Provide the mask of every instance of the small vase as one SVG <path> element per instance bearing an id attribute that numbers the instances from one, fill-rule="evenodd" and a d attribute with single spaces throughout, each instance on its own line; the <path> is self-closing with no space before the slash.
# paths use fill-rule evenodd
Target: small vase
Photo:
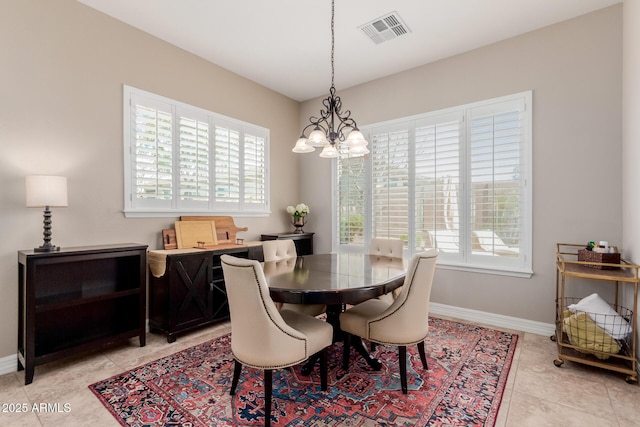
<path id="1" fill-rule="evenodd" d="M 293 216 L 292 226 L 293 224 L 295 228 L 294 234 L 295 233 L 304 233 L 303 226 L 304 228 L 305 222 L 305 217 L 303 216 Z"/>

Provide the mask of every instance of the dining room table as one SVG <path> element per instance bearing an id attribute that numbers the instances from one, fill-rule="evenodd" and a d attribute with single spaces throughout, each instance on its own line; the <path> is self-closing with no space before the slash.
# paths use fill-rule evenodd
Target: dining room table
<path id="1" fill-rule="evenodd" d="M 401 258 L 355 253 L 329 253 L 308 255 L 276 261 L 264 262 L 263 267 L 272 300 L 279 303 L 300 304 L 326 304 L 326 321 L 332 325 L 334 330 L 333 342 L 343 341 L 344 333 L 340 327 L 339 316 L 347 307 L 391 292 L 403 285 L 408 261 Z M 361 339 L 354 339 L 351 344 L 366 361 L 373 370 L 381 369 L 381 363 L 371 355 Z M 311 359 L 303 368 L 302 373 L 308 375 L 312 370 L 316 360 Z"/>

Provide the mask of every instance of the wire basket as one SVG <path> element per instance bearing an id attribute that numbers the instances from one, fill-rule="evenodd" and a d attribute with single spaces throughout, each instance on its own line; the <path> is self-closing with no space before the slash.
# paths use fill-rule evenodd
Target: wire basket
<path id="1" fill-rule="evenodd" d="M 633 329 L 631 325 L 633 318 L 633 311 L 621 306 L 609 304 L 617 314 L 605 314 L 582 311 L 571 312 L 568 306 L 579 302 L 582 298 L 566 297 L 563 305 L 562 322 L 562 328 L 567 340 L 578 352 L 592 354 L 601 359 L 606 359 L 613 354 L 618 354 L 625 345 Z"/>

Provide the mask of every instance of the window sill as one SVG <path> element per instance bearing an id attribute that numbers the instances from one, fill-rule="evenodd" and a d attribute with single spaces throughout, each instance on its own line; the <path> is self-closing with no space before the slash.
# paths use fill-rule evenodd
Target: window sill
<path id="1" fill-rule="evenodd" d="M 437 264 L 438 269 L 452 270 L 477 273 L 525 278 L 531 278 L 533 271 L 529 269 L 512 269 L 504 267 L 500 268 L 496 267 L 478 266 L 456 264 L 443 262 L 440 258 Z"/>
<path id="2" fill-rule="evenodd" d="M 193 215 L 228 215 L 238 217 L 267 217 L 271 213 L 268 211 L 221 211 L 185 210 L 123 210 L 124 216 L 127 218 L 159 218 L 170 217 L 174 218 L 182 216 Z"/>

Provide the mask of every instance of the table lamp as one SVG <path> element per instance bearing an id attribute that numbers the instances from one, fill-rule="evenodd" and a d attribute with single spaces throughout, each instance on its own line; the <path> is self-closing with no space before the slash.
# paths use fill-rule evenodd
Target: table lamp
<path id="1" fill-rule="evenodd" d="M 35 252 L 46 252 L 59 251 L 60 247 L 51 244 L 51 207 L 68 207 L 67 194 L 67 178 L 58 176 L 35 175 L 26 177 L 26 207 L 44 207 L 44 232 L 43 230 L 44 244 L 34 249 Z"/>

